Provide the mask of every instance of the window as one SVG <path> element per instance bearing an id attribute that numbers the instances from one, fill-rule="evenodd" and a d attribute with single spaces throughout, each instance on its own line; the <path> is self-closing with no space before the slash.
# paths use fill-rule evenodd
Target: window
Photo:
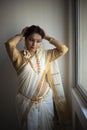
<path id="1" fill-rule="evenodd" d="M 79 90 L 86 100 L 87 102 L 87 0 L 76 0 L 76 85 L 78 89 Z"/>

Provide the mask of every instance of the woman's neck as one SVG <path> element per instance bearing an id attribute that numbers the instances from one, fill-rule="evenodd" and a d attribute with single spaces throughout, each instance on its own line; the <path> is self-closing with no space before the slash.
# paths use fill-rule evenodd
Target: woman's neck
<path id="1" fill-rule="evenodd" d="M 35 55 L 36 52 L 32 51 L 30 51 L 31 57 Z"/>

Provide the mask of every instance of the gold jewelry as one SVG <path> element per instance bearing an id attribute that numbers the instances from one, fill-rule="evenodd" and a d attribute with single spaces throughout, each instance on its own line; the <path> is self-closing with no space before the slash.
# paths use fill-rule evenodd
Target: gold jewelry
<path id="1" fill-rule="evenodd" d="M 40 62 L 38 56 L 38 54 L 35 55 L 36 59 L 37 68 L 37 72 L 36 70 L 33 64 L 30 59 L 30 57 L 28 60 L 33 70 L 37 73 L 38 72 L 39 74 L 40 72 Z"/>
<path id="2" fill-rule="evenodd" d="M 54 38 L 51 37 L 49 41 L 51 44 L 54 40 Z"/>
<path id="3" fill-rule="evenodd" d="M 35 56 L 36 58 L 36 60 L 38 73 L 40 73 L 40 62 L 39 57 L 37 52 Z"/>
<path id="4" fill-rule="evenodd" d="M 26 49 L 24 49 L 23 56 L 27 59 L 29 59 L 31 56 L 30 52 Z"/>
<path id="5" fill-rule="evenodd" d="M 36 52 L 35 57 L 36 58 L 37 70 L 35 68 L 32 62 L 31 61 L 31 55 L 29 51 L 25 49 L 23 55 L 24 53 L 24 56 L 30 64 L 33 70 L 37 73 L 37 72 L 40 73 L 40 62 L 38 54 L 38 52 Z"/>

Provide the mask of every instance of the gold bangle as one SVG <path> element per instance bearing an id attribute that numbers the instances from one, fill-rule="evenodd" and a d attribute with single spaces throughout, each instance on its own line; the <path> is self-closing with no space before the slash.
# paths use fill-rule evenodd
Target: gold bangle
<path id="1" fill-rule="evenodd" d="M 49 41 L 51 44 L 54 40 L 54 38 L 51 37 Z"/>

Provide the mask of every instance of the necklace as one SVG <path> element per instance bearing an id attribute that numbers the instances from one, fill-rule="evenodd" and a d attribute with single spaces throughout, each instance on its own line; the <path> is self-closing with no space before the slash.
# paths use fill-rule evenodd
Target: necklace
<path id="1" fill-rule="evenodd" d="M 25 58 L 26 60 L 27 58 L 27 60 L 30 64 L 30 65 L 34 71 L 35 72 L 39 74 L 40 72 L 40 62 L 38 54 L 38 52 L 35 53 L 36 65 L 37 65 L 36 70 L 31 60 L 32 55 L 31 55 L 29 51 L 25 49 L 23 53 Z"/>

